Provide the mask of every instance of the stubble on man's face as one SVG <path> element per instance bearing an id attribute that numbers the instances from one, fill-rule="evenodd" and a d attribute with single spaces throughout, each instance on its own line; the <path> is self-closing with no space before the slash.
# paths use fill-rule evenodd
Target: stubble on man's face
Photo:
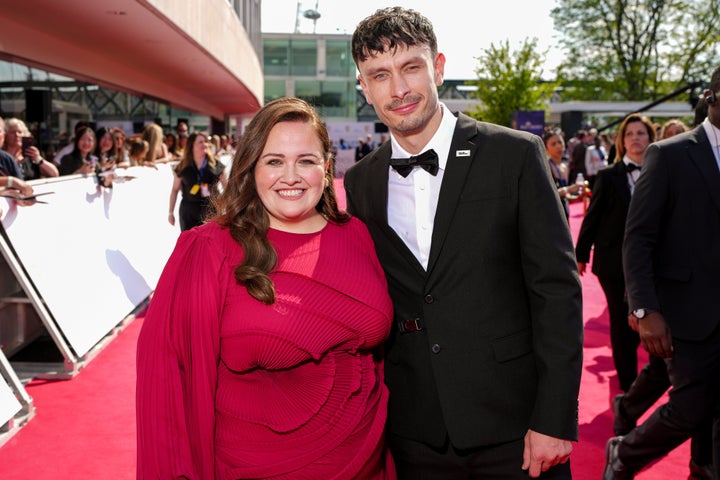
<path id="1" fill-rule="evenodd" d="M 434 57 L 427 46 L 390 49 L 371 57 L 360 65 L 361 73 L 361 84 L 368 100 L 373 106 L 380 120 L 385 123 L 395 136 L 411 136 L 422 132 L 431 122 L 433 118 L 439 111 L 439 101 L 437 91 L 437 74 L 441 75 L 445 57 Z"/>

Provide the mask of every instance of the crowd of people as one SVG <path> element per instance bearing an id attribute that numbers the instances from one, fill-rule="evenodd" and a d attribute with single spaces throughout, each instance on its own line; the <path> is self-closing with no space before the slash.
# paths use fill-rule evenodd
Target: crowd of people
<path id="1" fill-rule="evenodd" d="M 611 351 L 621 393 L 613 399 L 614 430 L 607 443 L 603 480 L 627 480 L 691 437 L 690 479 L 718 479 L 720 390 L 720 112 L 720 66 L 712 73 L 697 124 L 689 126 L 677 118 L 657 125 L 641 114 L 626 115 L 617 131 L 607 135 L 588 125 L 568 138 L 560 129 L 548 128 L 543 137 L 479 121 L 451 111 L 437 98 L 447 60 L 438 47 L 432 23 L 416 10 L 396 7 L 379 9 L 358 24 L 352 36 L 352 53 L 363 94 L 390 133 L 378 146 L 359 138 L 356 162 L 344 175 L 348 212 L 338 209 L 333 180 L 333 144 L 317 111 L 303 99 L 281 98 L 262 106 L 238 140 L 189 130 L 182 121 L 172 133 L 154 124 L 127 140 L 120 130 L 79 125 L 67 152 L 50 162 L 30 143 L 24 123 L 14 118 L 1 127 L 0 186 L 30 192 L 26 179 L 79 173 L 112 179 L 113 168 L 176 162 L 167 220 L 174 225 L 178 193 L 181 235 L 157 285 L 138 340 L 137 373 L 138 478 L 481 479 L 572 479 L 569 459 L 578 435 L 578 408 L 583 342 L 581 277 L 591 264 L 607 300 Z M 591 198 L 575 244 L 570 236 L 568 204 L 588 189 Z M 669 400 L 638 426 L 639 419 L 670 387 Z M 229 176 L 217 158 L 221 153 L 233 155 Z M 640 345 L 650 354 L 647 366 L 637 364 Z"/>
<path id="2" fill-rule="evenodd" d="M 189 137 L 201 139 L 202 151 L 193 152 L 193 142 L 187 149 L 189 128 L 186 122 L 178 122 L 175 132 L 166 132 L 156 123 L 147 124 L 141 132 L 128 137 L 122 128 L 102 126 L 95 128 L 83 120 L 74 125 L 74 132 L 68 143 L 49 159 L 44 158 L 30 131 L 23 120 L 13 117 L 6 121 L 0 116 L 0 187 L 24 197 L 31 196 L 34 192 L 29 180 L 77 174 L 96 177 L 99 185 L 106 188 L 112 188 L 116 169 L 138 166 L 145 167 L 155 167 L 159 164 L 172 162 L 177 164 L 175 182 L 171 193 L 169 222 L 175 225 L 174 210 L 178 191 L 183 185 L 180 213 L 181 217 L 180 228 L 184 230 L 200 224 L 210 211 L 209 194 L 226 180 L 223 171 L 225 165 L 215 159 L 222 157 L 231 157 L 234 152 L 234 140 L 227 135 L 212 135 L 202 132 L 192 132 Z M 192 168 L 196 169 L 197 185 L 189 183 Z M 192 210 L 188 205 L 197 205 Z"/>

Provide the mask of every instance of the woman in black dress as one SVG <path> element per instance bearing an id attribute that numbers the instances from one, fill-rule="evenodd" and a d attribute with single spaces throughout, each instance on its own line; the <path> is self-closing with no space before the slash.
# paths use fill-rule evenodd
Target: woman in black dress
<path id="1" fill-rule="evenodd" d="M 168 219 L 171 225 L 175 225 L 175 206 L 178 192 L 183 191 L 179 211 L 181 232 L 202 224 L 211 207 L 210 198 L 213 191 L 217 189 L 219 183 L 225 188 L 227 181 L 224 165 L 216 160 L 208 147 L 206 134 L 199 132 L 195 132 L 190 135 L 181 160 L 175 168 L 175 177 L 170 197 Z"/>

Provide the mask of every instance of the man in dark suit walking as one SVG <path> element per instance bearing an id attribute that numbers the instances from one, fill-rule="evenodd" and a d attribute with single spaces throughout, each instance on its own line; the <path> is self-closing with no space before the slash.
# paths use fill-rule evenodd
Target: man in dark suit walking
<path id="1" fill-rule="evenodd" d="M 660 407 L 642 424 L 623 437 L 612 437 L 607 444 L 604 480 L 632 479 L 635 473 L 669 452 L 712 421 L 720 410 L 720 259 L 720 103 L 717 98 L 720 93 L 720 66 L 713 73 L 704 98 L 708 105 L 708 116 L 702 124 L 693 130 L 652 145 L 647 150 L 642 175 L 638 182 L 629 208 L 623 252 L 623 260 L 632 322 L 636 322 L 642 345 L 650 354 L 668 359 L 668 370 L 672 388 L 668 403 Z M 714 473 L 718 479 L 717 455 Z"/>
<path id="2" fill-rule="evenodd" d="M 386 274 L 395 310 L 395 326 L 386 346 L 385 375 L 390 390 L 389 441 L 400 479 L 450 480 L 474 478 L 571 478 L 568 460 L 577 433 L 577 400 L 582 362 L 582 314 L 580 285 L 568 226 L 545 157 L 541 138 L 451 113 L 438 99 L 437 87 L 443 83 L 445 57 L 439 51 L 431 22 L 415 11 L 396 7 L 379 10 L 359 24 L 353 35 L 352 50 L 365 96 L 389 130 L 392 138 L 347 171 L 345 181 L 349 211 L 367 223 Z"/>

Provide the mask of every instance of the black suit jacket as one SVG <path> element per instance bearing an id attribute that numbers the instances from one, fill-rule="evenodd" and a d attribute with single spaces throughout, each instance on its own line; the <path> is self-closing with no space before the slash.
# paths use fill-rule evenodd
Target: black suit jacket
<path id="1" fill-rule="evenodd" d="M 345 183 L 349 211 L 367 223 L 388 280 L 397 320 L 386 348 L 385 377 L 390 390 L 389 430 L 396 434 L 433 445 L 442 445 L 448 433 L 455 447 L 468 448 L 522 438 L 529 428 L 552 436 L 577 439 L 577 403 L 582 357 L 582 327 L 581 290 L 568 226 L 546 161 L 542 141 L 534 135 L 476 121 L 460 113 L 452 142 L 437 206 L 427 272 L 387 222 L 388 174 L 391 145 L 388 141 L 346 172 Z M 401 333 L 396 324 L 416 318 L 422 331 Z"/>
<path id="2" fill-rule="evenodd" d="M 708 337 L 720 324 L 720 221 L 720 171 L 704 128 L 701 126 L 691 131 L 651 145 L 646 152 L 642 174 L 636 186 L 629 210 L 623 252 L 626 281 L 631 309 L 649 308 L 661 311 L 669 325 L 673 336 L 686 340 L 698 341 Z"/>
<path id="3" fill-rule="evenodd" d="M 592 272 L 599 277 L 623 281 L 622 256 L 622 247 L 625 230 L 625 224 L 631 196 L 628 182 L 626 165 L 621 161 L 609 167 L 602 169 L 597 175 L 592 191 L 591 201 L 582 223 L 576 244 L 576 256 L 578 262 L 589 263 L 591 247 L 594 245 Z"/>

